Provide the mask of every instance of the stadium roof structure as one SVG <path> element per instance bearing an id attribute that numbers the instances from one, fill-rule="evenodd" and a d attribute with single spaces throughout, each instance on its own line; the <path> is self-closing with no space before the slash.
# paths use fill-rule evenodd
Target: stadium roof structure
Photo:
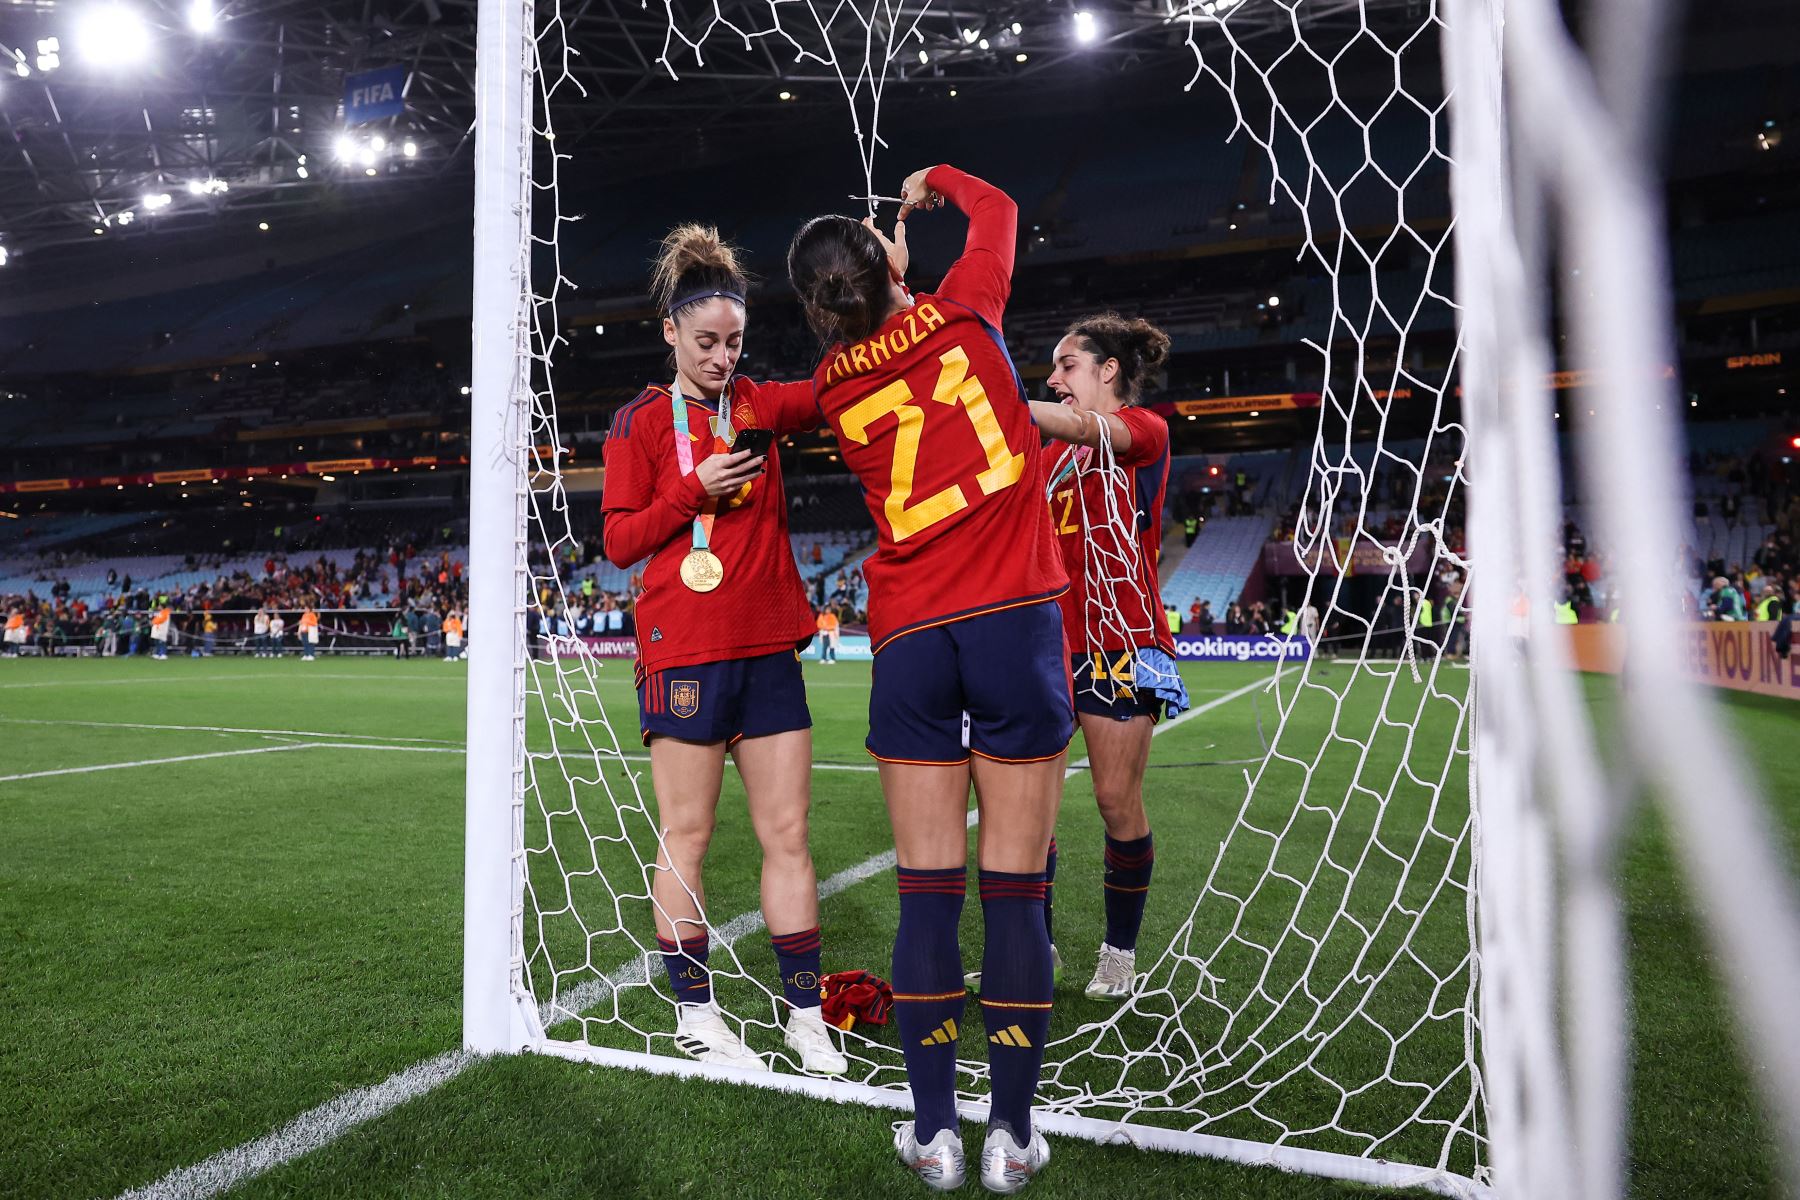
<path id="1" fill-rule="evenodd" d="M 115 243 L 187 235 L 250 240 L 262 226 L 339 228 L 346 220 L 403 219 L 451 184 L 464 191 L 473 149 L 475 0 L 240 0 L 103 0 L 13 0 L 0 16 L 0 247 L 10 256 Z M 672 30 L 663 5 L 626 0 L 538 0 L 539 21 L 560 16 L 575 54 L 563 61 L 567 76 L 550 94 L 561 149 L 599 167 L 695 152 L 699 142 L 844 130 L 846 93 L 836 69 L 777 37 L 734 38 L 731 29 L 764 30 L 777 18 L 814 51 L 826 50 L 809 6 L 754 0 L 672 0 L 673 27 L 694 41 L 715 20 L 700 53 Z M 860 61 L 866 32 L 857 12 L 916 29 L 887 81 L 886 103 L 1029 86 L 1038 98 L 1159 67 L 1192 71 L 1189 35 L 1224 43 L 1221 21 L 1239 43 L 1355 25 L 1386 10 L 1417 9 L 1418 0 L 1311 0 L 1294 10 L 1276 0 L 956 0 L 923 4 L 913 0 L 812 0 L 821 13 L 836 12 L 828 32 L 832 50 Z M 346 125 L 347 83 L 382 69 L 400 81 L 405 111 Z"/>

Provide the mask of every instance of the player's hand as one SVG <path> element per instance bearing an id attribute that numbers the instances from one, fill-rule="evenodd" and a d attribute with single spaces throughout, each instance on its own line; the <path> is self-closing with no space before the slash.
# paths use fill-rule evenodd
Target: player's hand
<path id="1" fill-rule="evenodd" d="M 891 238 L 880 230 L 871 216 L 861 222 L 876 236 L 886 255 L 892 277 L 897 282 L 903 282 L 910 260 L 905 225 L 903 221 L 897 221 Z"/>
<path id="2" fill-rule="evenodd" d="M 738 452 L 710 455 L 696 467 L 695 472 L 710 497 L 731 496 L 762 473 L 767 456 L 753 455 L 753 451 L 743 450 Z"/>
<path id="3" fill-rule="evenodd" d="M 906 178 L 901 187 L 900 193 L 902 204 L 899 213 L 899 220 L 903 222 L 914 209 L 930 210 L 940 206 L 943 201 L 942 196 L 929 188 L 926 183 L 926 178 L 932 168 L 928 167 L 914 172 Z"/>

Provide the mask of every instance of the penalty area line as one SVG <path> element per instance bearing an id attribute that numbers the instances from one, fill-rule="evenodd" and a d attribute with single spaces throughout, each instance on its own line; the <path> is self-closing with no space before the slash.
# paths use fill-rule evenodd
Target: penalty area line
<path id="1" fill-rule="evenodd" d="M 271 735 L 337 739 L 391 743 L 417 743 L 460 747 L 460 743 L 447 739 L 396 737 L 389 735 L 362 735 L 344 732 L 195 725 L 187 725 L 59 719 L 41 719 L 14 717 L 0 717 L 0 723 L 43 726 L 60 726 L 165 731 L 202 732 L 255 735 Z"/>
<path id="2" fill-rule="evenodd" d="M 465 753 L 462 748 L 388 745 L 357 742 L 336 743 L 322 742 L 304 742 L 123 762 L 54 769 L 0 776 L 0 784 L 36 779 L 250 755 L 305 750 L 332 749 L 427 753 Z"/>
<path id="3" fill-rule="evenodd" d="M 375 1084 L 350 1090 L 304 1113 L 269 1134 L 218 1153 L 197 1164 L 176 1169 L 151 1184 L 119 1194 L 116 1200 L 209 1200 L 250 1179 L 328 1145 L 362 1125 L 454 1079 L 482 1057 L 465 1050 L 447 1052 L 404 1069 Z M 539 1005 L 544 1028 L 573 1019 L 616 988 L 647 981 L 646 954 L 640 954 L 601 978 L 584 983 L 559 999 Z M 894 867 L 896 852 L 890 848 L 828 878 L 819 887 L 821 901 Z M 1250 692 L 1269 686 L 1269 677 L 1236 689 L 1155 727 L 1153 737 Z M 766 927 L 759 908 L 741 914 L 716 929 L 725 947 Z M 967 822 L 971 828 L 978 823 L 978 811 L 970 811 Z M 1071 772 L 1088 763 L 1085 758 L 1070 767 Z"/>

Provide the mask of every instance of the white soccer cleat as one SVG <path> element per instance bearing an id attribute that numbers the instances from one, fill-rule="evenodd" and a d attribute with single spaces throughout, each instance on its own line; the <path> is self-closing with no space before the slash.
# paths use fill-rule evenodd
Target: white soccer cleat
<path id="1" fill-rule="evenodd" d="M 981 1183 L 987 1190 L 1001 1194 L 1012 1194 L 1022 1189 L 1049 1161 L 1051 1151 L 1041 1133 L 1033 1129 L 1027 1145 L 1021 1146 L 1007 1129 L 997 1126 L 990 1129 L 985 1140 L 980 1161 Z"/>
<path id="2" fill-rule="evenodd" d="M 959 1129 L 954 1128 L 942 1129 L 931 1142 L 924 1145 L 918 1144 L 914 1122 L 902 1122 L 895 1125 L 894 1143 L 902 1162 L 931 1189 L 941 1191 L 955 1190 L 964 1183 L 966 1172 L 965 1155 Z"/>
<path id="3" fill-rule="evenodd" d="M 1093 978 L 1085 988 L 1085 995 L 1091 999 L 1122 999 L 1132 994 L 1135 982 L 1135 951 L 1118 949 L 1103 942 Z"/>
<path id="4" fill-rule="evenodd" d="M 848 1060 L 833 1043 L 829 1028 L 823 1020 L 820 1008 L 790 1009 L 785 1032 L 785 1044 L 798 1056 L 801 1069 L 809 1074 L 832 1076 L 845 1074 L 848 1069 Z"/>
<path id="5" fill-rule="evenodd" d="M 754 1071 L 768 1071 L 768 1065 L 756 1052 L 745 1045 L 739 1035 L 725 1020 L 716 1003 L 710 1001 L 704 1004 L 677 1003 L 678 1018 L 674 1039 L 677 1048 L 696 1061 Z"/>

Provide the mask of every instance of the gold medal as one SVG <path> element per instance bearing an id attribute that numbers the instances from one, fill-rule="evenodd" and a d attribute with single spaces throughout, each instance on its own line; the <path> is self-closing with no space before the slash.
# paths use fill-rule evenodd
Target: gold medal
<path id="1" fill-rule="evenodd" d="M 681 581 L 691 590 L 702 593 L 709 592 L 717 588 L 723 580 L 723 569 L 721 561 L 709 549 L 693 549 L 683 560 L 680 567 Z"/>

